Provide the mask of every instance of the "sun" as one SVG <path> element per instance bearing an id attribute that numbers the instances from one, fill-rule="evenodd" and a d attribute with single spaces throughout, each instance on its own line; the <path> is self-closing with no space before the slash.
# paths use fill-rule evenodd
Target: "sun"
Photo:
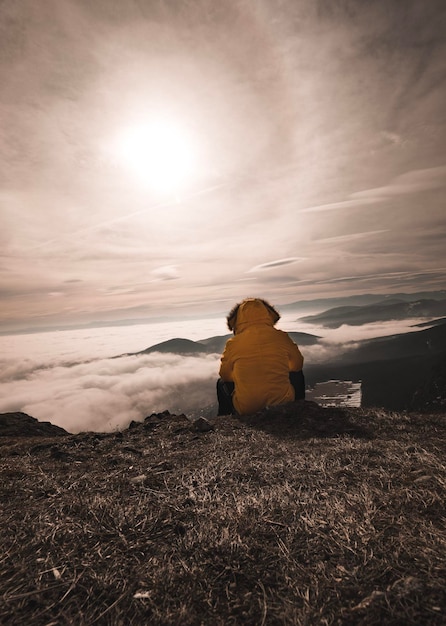
<path id="1" fill-rule="evenodd" d="M 174 120 L 160 118 L 149 122 L 135 124 L 124 129 L 117 135 L 113 151 L 118 161 L 143 184 L 156 193 L 165 194 L 177 194 L 191 186 L 198 177 L 199 173 L 199 158 L 196 138 L 184 127 Z"/>

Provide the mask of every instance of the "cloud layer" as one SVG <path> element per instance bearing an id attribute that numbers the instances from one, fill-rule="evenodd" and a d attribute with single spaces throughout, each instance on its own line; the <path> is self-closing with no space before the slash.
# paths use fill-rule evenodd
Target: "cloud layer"
<path id="1" fill-rule="evenodd" d="M 131 419 L 141 421 L 146 415 L 166 409 L 176 413 L 206 407 L 215 402 L 215 384 L 218 371 L 218 356 L 185 357 L 169 354 L 153 354 L 144 356 L 97 360 L 81 363 L 46 366 L 31 362 L 23 363 L 11 362 L 3 364 L 0 380 L 1 395 L 0 412 L 21 410 L 43 421 L 49 421 L 62 427 L 70 432 L 118 430 L 127 427 Z"/>
<path id="2" fill-rule="evenodd" d="M 128 342 L 135 334 L 134 329 L 128 329 L 126 333 L 115 328 L 115 337 L 111 336 L 110 329 L 100 329 L 82 337 L 80 331 L 32 335 L 29 341 L 22 337 L 21 351 L 26 353 L 27 345 L 29 357 L 4 350 L 0 363 L 0 412 L 22 411 L 42 421 L 49 421 L 74 433 L 85 431 L 107 432 L 126 428 L 131 420 L 141 421 L 146 415 L 166 410 L 191 416 L 207 411 L 212 415 L 216 415 L 216 397 L 215 386 L 218 375 L 220 354 L 185 356 L 158 353 L 114 358 L 86 358 L 87 353 L 111 351 L 127 337 Z M 380 323 L 352 327 L 344 325 L 337 329 L 322 329 L 306 324 L 292 322 L 292 314 L 287 314 L 287 328 L 315 334 L 323 337 L 319 344 L 301 347 L 307 365 L 328 363 L 345 351 L 354 349 L 360 340 L 411 331 L 417 320 Z M 10 337 L 3 338 L 2 346 L 11 345 Z M 147 330 L 142 326 L 141 335 Z M 56 337 L 60 344 L 53 342 Z M 109 342 L 103 347 L 104 340 Z"/>

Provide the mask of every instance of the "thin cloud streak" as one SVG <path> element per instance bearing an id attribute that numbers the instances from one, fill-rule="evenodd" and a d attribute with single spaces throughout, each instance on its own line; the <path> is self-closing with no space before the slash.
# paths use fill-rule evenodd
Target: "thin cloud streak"
<path id="1" fill-rule="evenodd" d="M 326 244 L 324 243 L 334 244 L 353 241 L 360 240 L 387 232 L 389 232 L 388 229 L 384 229 L 380 230 L 370 231 L 365 232 L 355 233 L 350 234 L 331 237 L 330 238 L 316 239 L 315 241 L 320 244 Z"/>
<path id="2" fill-rule="evenodd" d="M 291 258 L 279 259 L 264 263 L 256 266 L 247 271 L 251 273 L 260 271 L 269 270 L 288 265 L 293 264 L 305 260 L 304 258 L 294 257 L 289 257 Z"/>
<path id="3" fill-rule="evenodd" d="M 384 187 L 357 192 L 350 196 L 354 198 L 371 198 L 376 196 L 384 199 L 392 196 L 418 193 L 433 189 L 440 189 L 445 186 L 446 176 L 446 166 L 420 170 L 410 171 L 399 176 Z"/>
<path id="4" fill-rule="evenodd" d="M 382 202 L 394 196 L 419 193 L 425 191 L 439 189 L 443 188 L 446 183 L 446 166 L 407 172 L 389 182 L 389 184 L 382 187 L 351 193 L 348 200 L 300 209 L 300 213 L 308 213 L 328 211 L 357 208 Z"/>
<path id="5" fill-rule="evenodd" d="M 379 198 L 371 198 L 367 197 L 356 200 L 347 200 L 331 203 L 315 206 L 300 209 L 299 213 L 313 213 L 329 211 L 338 211 L 344 209 L 357 208 L 381 202 Z"/>

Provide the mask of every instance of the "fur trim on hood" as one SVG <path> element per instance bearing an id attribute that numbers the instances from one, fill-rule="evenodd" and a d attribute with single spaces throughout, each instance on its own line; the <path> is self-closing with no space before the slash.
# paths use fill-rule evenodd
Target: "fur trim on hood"
<path id="1" fill-rule="evenodd" d="M 254 323 L 266 323 L 274 326 L 280 318 L 280 315 L 276 309 L 265 300 L 256 298 L 247 298 L 233 307 L 227 317 L 227 325 L 229 329 L 235 333 L 239 332 L 245 327 Z"/>

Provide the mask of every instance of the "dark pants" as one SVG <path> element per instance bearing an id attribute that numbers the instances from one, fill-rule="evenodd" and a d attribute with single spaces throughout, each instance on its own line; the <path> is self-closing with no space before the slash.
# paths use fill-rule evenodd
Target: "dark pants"
<path id="1" fill-rule="evenodd" d="M 220 378 L 217 382 L 218 415 L 227 415 L 236 414 L 232 401 L 232 396 L 235 386 L 233 382 L 225 382 Z M 294 389 L 295 393 L 295 400 L 305 399 L 305 379 L 302 371 L 293 371 L 289 373 L 290 382 Z"/>

